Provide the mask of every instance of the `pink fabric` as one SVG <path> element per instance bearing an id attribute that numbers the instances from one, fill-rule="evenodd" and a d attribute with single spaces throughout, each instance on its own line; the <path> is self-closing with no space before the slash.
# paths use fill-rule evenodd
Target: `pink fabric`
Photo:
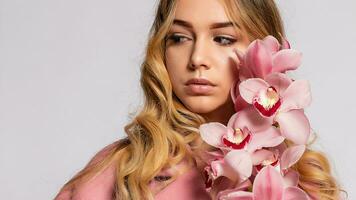
<path id="1" fill-rule="evenodd" d="M 191 169 L 180 176 L 173 182 L 166 187 L 158 193 L 155 197 L 156 200 L 183 200 L 181 199 L 188 200 L 209 200 L 211 199 L 208 194 L 205 190 L 205 186 L 203 177 L 200 174 L 197 168 L 191 168 Z"/>
<path id="2" fill-rule="evenodd" d="M 205 190 L 204 180 L 198 169 L 194 167 L 185 172 L 181 175 L 174 181 L 160 191 L 159 190 L 160 182 L 153 180 L 150 185 L 151 190 L 155 193 L 158 191 L 154 198 L 158 200 L 163 200 L 167 199 L 172 200 L 182 200 L 180 199 L 189 200 L 210 200 L 209 196 Z M 114 188 L 115 178 L 115 169 L 114 164 L 100 174 L 89 181 L 81 184 L 72 191 L 65 191 L 59 194 L 54 200 L 112 200 L 112 193 Z M 96 155 L 93 158 L 88 165 L 90 165 L 98 161 L 104 157 L 112 147 L 114 147 L 116 143 L 113 143 L 105 148 Z M 162 171 L 159 175 L 169 175 L 174 171 L 171 169 L 167 169 Z M 178 168 L 186 164 L 183 162 L 178 165 L 174 168 Z"/>
<path id="3" fill-rule="evenodd" d="M 72 200 L 112 200 L 112 192 L 114 188 L 115 177 L 114 174 L 115 171 L 113 167 L 106 169 L 103 173 L 93 179 L 93 180 L 81 185 L 81 186 L 75 189 L 73 193 Z"/>
<path id="4" fill-rule="evenodd" d="M 70 191 L 65 191 L 59 194 L 54 200 L 112 200 L 112 192 L 114 188 L 115 178 L 115 170 L 114 166 L 111 166 L 103 171 L 103 172 L 89 181 L 81 184 L 77 187 Z M 94 164 L 103 159 L 109 152 L 113 148 L 119 143 L 117 141 L 107 146 L 94 156 L 91 160 L 86 167 Z"/>

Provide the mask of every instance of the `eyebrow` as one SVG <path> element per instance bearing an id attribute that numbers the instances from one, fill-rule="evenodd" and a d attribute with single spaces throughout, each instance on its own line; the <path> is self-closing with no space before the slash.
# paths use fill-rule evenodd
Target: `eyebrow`
<path id="1" fill-rule="evenodd" d="M 230 22 L 232 21 L 228 21 L 226 22 L 217 22 L 210 25 L 210 29 L 215 29 L 227 27 L 231 27 L 235 24 L 239 29 L 241 27 L 236 23 Z M 173 24 L 183 26 L 189 28 L 193 28 L 192 24 L 186 21 L 179 19 L 174 19 Z"/>

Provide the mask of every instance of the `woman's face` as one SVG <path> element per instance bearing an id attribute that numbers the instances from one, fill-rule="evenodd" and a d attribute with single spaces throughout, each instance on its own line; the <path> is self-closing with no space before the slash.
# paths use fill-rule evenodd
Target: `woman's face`
<path id="1" fill-rule="evenodd" d="M 174 23 L 167 36 L 166 51 L 165 53 L 166 65 L 172 84 L 174 92 L 187 108 L 193 112 L 198 113 L 205 117 L 208 121 L 217 121 L 225 123 L 234 112 L 233 103 L 230 96 L 230 89 L 234 81 L 238 76 L 237 65 L 239 61 L 232 49 L 238 49 L 244 52 L 250 42 L 247 36 L 242 30 L 236 31 L 231 23 L 225 23 L 230 21 L 225 13 L 223 6 L 218 0 L 178 0 Z M 203 82 L 197 83 L 187 84 L 188 81 L 195 78 L 208 80 L 213 85 L 207 85 Z"/>

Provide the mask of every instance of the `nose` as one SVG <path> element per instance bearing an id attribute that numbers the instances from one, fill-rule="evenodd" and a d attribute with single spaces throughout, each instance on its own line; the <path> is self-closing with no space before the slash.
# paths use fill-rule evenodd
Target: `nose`
<path id="1" fill-rule="evenodd" d="M 200 68 L 204 68 L 208 69 L 210 68 L 209 57 L 209 46 L 206 41 L 205 42 L 203 38 L 200 38 L 200 40 L 196 40 L 196 42 L 195 42 L 192 50 L 191 57 L 190 61 L 189 66 L 190 69 L 195 70 Z"/>

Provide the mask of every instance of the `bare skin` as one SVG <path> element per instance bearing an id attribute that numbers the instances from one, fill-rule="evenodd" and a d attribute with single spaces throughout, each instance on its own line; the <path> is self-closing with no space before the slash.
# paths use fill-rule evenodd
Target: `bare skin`
<path id="1" fill-rule="evenodd" d="M 175 16 L 175 20 L 181 20 L 175 22 L 168 34 L 168 40 L 165 54 L 167 70 L 169 74 L 173 87 L 173 91 L 186 107 L 192 111 L 200 114 L 210 122 L 214 121 L 222 123 L 226 125 L 229 119 L 234 112 L 233 102 L 230 96 L 230 89 L 233 83 L 238 77 L 238 72 L 236 64 L 239 62 L 232 49 L 237 49 L 244 52 L 250 42 L 245 31 L 241 30 L 237 32 L 231 25 L 227 26 L 212 28 L 214 23 L 230 21 L 227 16 L 223 7 L 218 0 L 178 0 Z M 211 92 L 203 94 L 193 94 L 187 91 L 185 83 L 192 78 L 203 78 L 207 79 L 215 85 Z M 188 28 L 187 24 L 191 25 Z"/>

